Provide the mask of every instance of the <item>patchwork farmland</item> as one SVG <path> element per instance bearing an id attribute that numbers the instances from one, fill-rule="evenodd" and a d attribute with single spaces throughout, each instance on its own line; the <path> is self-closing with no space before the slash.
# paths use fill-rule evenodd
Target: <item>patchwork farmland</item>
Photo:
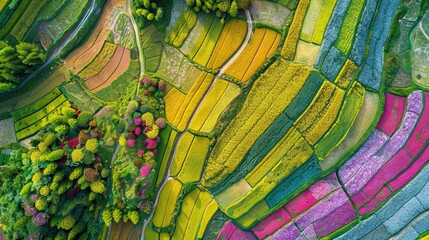
<path id="1" fill-rule="evenodd" d="M 211 239 L 222 240 L 265 239 L 423 239 L 429 238 L 429 90 L 428 86 L 429 6 L 428 1 L 390 0 L 200 0 L 196 1 L 118 0 L 42 0 L 2 0 L 0 4 L 0 196 L 0 239 Z"/>

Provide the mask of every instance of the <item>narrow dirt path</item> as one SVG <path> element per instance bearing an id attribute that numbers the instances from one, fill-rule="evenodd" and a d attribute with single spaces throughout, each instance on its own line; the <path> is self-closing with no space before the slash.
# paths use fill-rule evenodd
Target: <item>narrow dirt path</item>
<path id="1" fill-rule="evenodd" d="M 161 191 L 170 178 L 170 170 L 171 164 L 177 151 L 178 144 L 183 136 L 187 131 L 191 122 L 193 119 L 196 113 L 201 106 L 208 94 L 215 84 L 216 82 L 222 75 L 225 71 L 238 57 L 242 53 L 249 42 L 251 37 L 253 34 L 252 30 L 253 24 L 250 13 L 247 9 L 245 12 L 246 16 L 248 29 L 247 30 L 247 34 L 245 39 L 242 44 L 238 50 L 227 62 L 220 70 L 216 75 L 212 83 L 199 102 L 196 108 L 187 124 L 185 130 L 179 134 L 174 144 L 172 153 L 170 156 L 169 161 L 167 165 L 167 175 L 164 181 L 160 187 L 156 196 L 153 208 L 151 213 L 148 219 L 146 219 L 142 230 L 141 239 L 144 239 L 144 234 L 147 227 L 150 221 L 153 217 L 160 195 Z"/>

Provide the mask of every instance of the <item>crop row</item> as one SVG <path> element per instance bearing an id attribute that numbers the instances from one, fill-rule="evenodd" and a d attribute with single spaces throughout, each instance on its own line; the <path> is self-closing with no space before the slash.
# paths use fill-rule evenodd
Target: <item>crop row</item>
<path id="1" fill-rule="evenodd" d="M 11 31 L 10 34 L 14 36 L 18 41 L 22 41 L 26 33 L 30 27 L 33 23 L 40 11 L 45 5 L 48 1 L 49 0 L 43 0 L 41 1 L 31 1 L 30 3 L 23 14 L 24 17 L 19 18 L 18 22 L 16 22 L 14 27 Z"/>
<path id="2" fill-rule="evenodd" d="M 141 40 L 145 61 L 145 70 L 152 72 L 156 72 L 160 64 L 163 47 L 163 43 L 161 34 L 157 30 L 154 25 L 150 25 L 142 30 L 141 36 Z"/>
<path id="3" fill-rule="evenodd" d="M 221 179 L 235 171 L 245 155 L 258 138 L 293 100 L 304 84 L 310 73 L 310 69 L 304 66 L 293 63 L 289 65 L 285 60 L 280 60 L 269 67 L 266 73 L 262 75 L 255 83 L 246 100 L 242 109 L 226 128 L 212 152 L 208 164 L 206 173 L 204 177 L 203 184 L 208 187 L 215 185 Z"/>
<path id="4" fill-rule="evenodd" d="M 47 105 L 62 94 L 58 87 L 56 88 L 50 92 L 46 95 L 37 100 L 33 103 L 25 107 L 24 107 L 12 112 L 11 114 L 15 122 L 38 111 Z"/>
<path id="5" fill-rule="evenodd" d="M 32 113 L 32 114 L 25 117 L 17 121 L 15 121 L 15 131 L 19 131 L 33 124 L 41 119 L 48 114 L 53 111 L 59 106 L 66 101 L 67 101 L 66 97 L 64 95 L 60 95 L 60 96 L 53 100 L 48 104 L 42 108 L 37 111 Z"/>
<path id="6" fill-rule="evenodd" d="M 165 41 L 170 44 L 177 48 L 180 48 L 197 22 L 197 16 L 198 16 L 195 12 L 188 8 L 185 11 L 184 10 L 175 24 L 169 36 L 167 37 Z"/>
<path id="7" fill-rule="evenodd" d="M 0 39 L 4 39 L 5 38 L 7 34 L 9 34 L 11 30 L 15 27 L 16 23 L 20 20 L 23 14 L 26 10 L 28 5 L 33 1 L 29 0 L 22 0 L 19 4 L 19 5 L 15 10 L 12 15 L 7 21 L 7 22 L 0 30 Z"/>
<path id="8" fill-rule="evenodd" d="M 165 176 L 164 176 L 166 172 L 167 166 L 169 162 L 172 149 L 176 140 L 177 132 L 171 129 L 171 127 L 167 126 L 166 127 L 162 132 L 161 130 L 160 136 L 163 141 L 161 142 L 161 146 L 159 146 L 159 153 L 157 156 L 157 162 L 160 162 L 159 166 L 159 170 L 156 182 L 156 187 L 160 186 Z"/>
<path id="9" fill-rule="evenodd" d="M 93 77 L 100 72 L 111 59 L 117 49 L 117 45 L 113 43 L 107 42 L 105 42 L 101 50 L 93 60 L 82 70 L 77 74 L 84 80 L 91 79 L 89 78 Z"/>
<path id="10" fill-rule="evenodd" d="M 338 40 L 336 46 L 343 54 L 347 54 L 350 50 L 351 46 L 352 46 L 355 34 L 355 30 L 359 22 L 360 13 L 362 12 L 365 1 L 356 0 L 352 0 L 349 6 L 346 14 L 343 20 L 341 28 L 338 36 Z"/>
<path id="11" fill-rule="evenodd" d="M 206 133 L 210 133 L 216 125 L 217 122 L 220 116 L 232 101 L 234 99 L 240 94 L 240 88 L 234 84 L 228 82 L 223 80 L 217 80 L 212 87 L 205 98 L 201 105 L 197 110 L 193 119 L 190 124 L 190 129 L 197 131 Z"/>
<path id="12" fill-rule="evenodd" d="M 285 57 L 285 58 L 289 60 L 293 60 L 295 56 L 297 46 L 300 35 L 301 30 L 305 16 L 310 0 L 303 0 L 299 2 L 299 3 L 296 10 L 293 21 L 290 27 L 284 44 L 282 50 L 281 55 Z"/>
<path id="13" fill-rule="evenodd" d="M 355 83 L 352 90 L 346 95 L 344 105 L 341 110 L 335 122 L 331 127 L 324 137 L 315 145 L 315 153 L 320 160 L 325 159 L 328 154 L 341 142 L 340 140 L 344 138 L 349 130 L 352 126 L 355 120 L 362 105 L 365 90 L 359 83 Z"/>
<path id="14" fill-rule="evenodd" d="M 319 14 L 318 18 L 315 24 L 314 31 L 312 37 L 312 42 L 319 45 L 322 43 L 323 38 L 323 34 L 324 34 L 333 10 L 336 4 L 337 0 L 325 0 L 327 1 L 323 1 L 322 7 Z"/>
<path id="15" fill-rule="evenodd" d="M 329 82 L 325 81 L 322 85 L 320 90 L 313 101 L 310 105 L 300 117 L 296 122 L 295 125 L 298 129 L 304 136 L 309 143 L 313 145 L 323 136 L 332 124 L 335 119 L 342 105 L 343 99 L 345 92 Z"/>
<path id="16" fill-rule="evenodd" d="M 200 180 L 201 175 L 202 171 L 209 148 L 210 144 L 210 140 L 206 137 L 195 136 L 187 131 L 183 136 L 178 143 L 177 150 L 171 164 L 170 171 L 170 175 L 178 178 L 181 182 L 185 183 L 190 182 L 196 182 Z"/>
<path id="17" fill-rule="evenodd" d="M 204 29 L 199 36 L 197 40 L 193 46 L 188 53 L 187 53 L 190 59 L 202 66 L 206 66 L 209 59 L 210 58 L 224 26 L 217 17 L 213 17 L 204 23 Z"/>
<path id="18" fill-rule="evenodd" d="M 244 50 L 234 62 L 226 69 L 225 74 L 231 76 L 244 82 L 247 82 L 252 75 L 253 75 L 266 59 L 267 59 L 274 53 L 277 48 L 282 36 L 273 30 L 264 28 L 256 28 L 256 29 L 249 43 Z"/>
<path id="19" fill-rule="evenodd" d="M 208 89 L 212 82 L 214 77 L 213 75 L 208 73 L 202 72 L 189 91 L 186 95 L 174 88 L 168 92 L 164 99 L 165 103 L 165 108 L 167 120 L 180 131 L 183 131 L 188 123 L 200 100 Z"/>
<path id="20" fill-rule="evenodd" d="M 59 105 L 58 105 L 56 109 L 52 112 L 48 113 L 42 118 L 36 122 L 21 130 L 16 132 L 16 136 L 18 140 L 21 140 L 35 134 L 42 128 L 48 124 L 52 118 L 57 116 L 58 113 L 60 113 L 61 108 L 64 107 L 70 106 L 70 102 L 66 101 Z"/>
<path id="21" fill-rule="evenodd" d="M 152 220 L 153 225 L 158 228 L 166 227 L 170 225 L 175 208 L 177 200 L 182 190 L 182 185 L 179 180 L 171 179 L 167 181 L 167 182 L 161 190 L 160 196 L 156 207 L 154 216 Z"/>
<path id="22" fill-rule="evenodd" d="M 226 23 L 214 48 L 206 67 L 209 69 L 218 69 L 225 64 L 228 59 L 237 51 L 242 44 L 246 36 L 247 28 L 247 23 L 243 20 L 234 19 Z"/>

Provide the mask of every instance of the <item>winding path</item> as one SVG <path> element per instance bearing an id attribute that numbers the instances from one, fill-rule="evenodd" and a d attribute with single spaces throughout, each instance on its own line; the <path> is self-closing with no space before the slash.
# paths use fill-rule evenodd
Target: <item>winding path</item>
<path id="1" fill-rule="evenodd" d="M 247 34 L 245 39 L 242 44 L 238 50 L 227 62 L 220 70 L 216 75 L 212 83 L 199 102 L 186 126 L 185 130 L 179 134 L 174 144 L 172 153 L 170 156 L 169 161 L 167 165 L 167 173 L 166 177 L 164 181 L 160 187 L 156 196 L 152 211 L 148 218 L 146 219 L 142 229 L 141 238 L 144 239 L 144 234 L 147 227 L 150 221 L 153 217 L 160 195 L 161 191 L 170 178 L 170 170 L 171 164 L 177 151 L 178 144 L 183 136 L 187 131 L 196 113 L 212 88 L 215 84 L 217 80 L 221 77 L 224 72 L 238 57 L 242 53 L 249 42 L 251 37 L 253 34 L 252 30 L 253 24 L 250 13 L 247 9 L 245 12 L 246 16 L 248 29 L 247 30 Z"/>

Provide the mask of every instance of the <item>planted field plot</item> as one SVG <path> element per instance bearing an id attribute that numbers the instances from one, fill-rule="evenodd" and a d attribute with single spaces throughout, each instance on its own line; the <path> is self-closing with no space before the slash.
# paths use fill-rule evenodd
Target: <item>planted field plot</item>
<path id="1" fill-rule="evenodd" d="M 126 95 L 124 94 L 130 89 L 128 88 L 133 87 L 132 82 L 137 80 L 139 72 L 139 62 L 136 60 L 132 60 L 128 62 L 121 62 L 114 73 L 101 85 L 97 88 L 94 94 L 96 97 L 104 101 L 110 102 L 119 101 L 117 100 Z M 128 69 L 124 71 L 120 76 L 116 75 L 123 71 L 120 67 L 126 64 L 130 64 L 129 65 Z"/>
<path id="2" fill-rule="evenodd" d="M 425 87 L 429 86 L 428 62 L 429 38 L 429 15 L 425 13 L 424 17 L 420 21 L 418 25 L 413 31 L 411 35 L 412 57 L 412 63 L 413 61 L 412 70 L 412 78 L 414 82 L 421 86 Z"/>
<path id="3" fill-rule="evenodd" d="M 93 113 L 97 111 L 101 106 L 96 100 L 92 98 L 78 82 L 71 82 L 60 87 L 60 89 L 70 102 L 77 107 L 83 111 L 87 111 Z"/>
<path id="4" fill-rule="evenodd" d="M 209 69 L 218 69 L 226 63 L 231 57 L 240 47 L 245 39 L 247 32 L 247 25 L 245 21 L 234 19 L 226 23 L 216 44 L 211 55 L 209 60 L 205 66 Z"/>
<path id="5" fill-rule="evenodd" d="M 225 74 L 235 78 L 244 82 L 247 82 L 251 76 L 255 73 L 265 60 L 272 56 L 272 55 L 276 50 L 281 39 L 281 35 L 270 29 L 262 28 L 257 28 L 254 33 L 249 43 L 244 50 L 234 62 L 226 69 Z"/>
<path id="6" fill-rule="evenodd" d="M 25 94 L 20 95 L 16 97 L 10 98 L 6 100 L 1 102 L 0 107 L 0 113 L 11 112 L 20 108 L 22 108 L 30 104 L 46 95 L 53 90 L 59 85 L 64 82 L 68 79 L 69 75 L 65 67 L 60 67 L 55 71 L 42 83 L 31 90 Z"/>
<path id="7" fill-rule="evenodd" d="M 159 146 L 159 152 L 156 159 L 158 163 L 160 161 L 158 175 L 156 181 L 156 187 L 160 186 L 165 176 L 170 157 L 172 150 L 172 148 L 176 140 L 177 132 L 173 130 L 170 126 L 166 126 L 166 128 L 160 132 L 160 136 L 164 141 L 161 142 L 161 146 Z"/>
<path id="8" fill-rule="evenodd" d="M 113 42 L 118 45 L 129 49 L 134 48 L 136 47 L 135 40 L 134 30 L 133 30 L 131 22 L 128 16 L 125 13 L 118 16 L 112 30 L 113 38 Z"/>
<path id="9" fill-rule="evenodd" d="M 0 146 L 5 146 L 11 143 L 12 143 L 16 142 L 16 138 L 14 128 L 14 122 L 13 118 L 9 118 L 1 120 L 0 121 L 0 131 L 2 134 L 2 136 L 8 136 L 6 137 L 2 137 L 0 140 Z"/>
<path id="10" fill-rule="evenodd" d="M 190 59 L 202 66 L 206 66 L 209 59 L 219 38 L 221 33 L 224 26 L 219 19 L 213 16 L 210 20 L 210 17 L 204 24 L 204 28 L 203 30 L 189 52 L 186 52 Z"/>
<path id="11" fill-rule="evenodd" d="M 192 64 L 181 52 L 174 48 L 168 45 L 166 45 L 163 50 L 161 61 L 157 74 L 163 79 L 175 87 L 180 88 L 184 83 L 188 82 L 189 75 L 195 72 L 199 72 L 201 71 Z M 191 81 L 191 85 L 192 84 L 195 80 Z"/>
<path id="12" fill-rule="evenodd" d="M 170 33 L 167 37 L 165 41 L 170 44 L 177 48 L 180 48 L 197 22 L 197 20 L 198 14 L 188 8 L 186 8 L 182 13 L 178 19 Z"/>
<path id="13" fill-rule="evenodd" d="M 91 34 L 83 45 L 77 48 L 73 51 L 65 58 L 64 63 L 67 67 L 72 68 L 74 73 L 77 73 L 96 57 L 104 45 L 104 43 L 108 36 L 111 31 L 115 26 L 116 21 L 125 10 L 124 9 L 125 1 L 121 0 L 109 0 L 105 5 L 101 14 L 100 19 Z"/>
<path id="14" fill-rule="evenodd" d="M 117 45 L 113 43 L 109 42 L 105 42 L 103 47 L 101 50 L 93 60 L 83 69 L 78 73 L 79 77 L 84 81 L 85 81 L 93 77 L 101 71 L 112 58 L 115 53 L 117 49 Z M 120 54 L 115 57 L 121 57 L 122 55 L 121 49 L 119 49 L 118 53 Z"/>
<path id="15" fill-rule="evenodd" d="M 249 9 L 253 20 L 257 22 L 266 23 L 276 26 L 281 28 L 284 24 L 285 20 L 287 19 L 291 12 L 291 10 L 285 6 L 275 2 L 263 0 L 255 0 L 251 2 Z"/>
<path id="16" fill-rule="evenodd" d="M 182 184 L 177 180 L 173 179 L 169 179 L 160 191 L 159 199 L 160 199 L 159 203 L 156 207 L 154 215 L 152 222 L 153 226 L 157 228 L 162 228 L 170 226 L 170 225 L 174 219 L 172 218 L 174 213 L 178 198 L 181 193 L 182 189 Z M 146 228 L 149 229 L 151 228 Z"/>
<path id="17" fill-rule="evenodd" d="M 183 136 L 178 143 L 178 147 L 179 151 L 176 152 L 171 164 L 170 171 L 170 176 L 177 177 L 182 183 L 193 182 L 197 182 L 200 180 L 202 172 L 209 149 L 210 144 L 210 140 L 206 137 L 202 137 L 196 136 L 188 132 L 186 132 Z"/>
<path id="18" fill-rule="evenodd" d="M 214 84 L 212 88 L 208 93 L 201 106 L 197 110 L 194 117 L 191 122 L 189 127 L 193 130 L 199 132 L 210 133 L 215 127 L 217 122 L 221 115 L 232 101 L 240 94 L 241 90 L 237 85 L 230 83 L 224 80 L 217 80 Z"/>
<path id="19" fill-rule="evenodd" d="M 288 33 L 283 46 L 282 48 L 281 55 L 285 57 L 286 59 L 290 60 L 294 59 L 295 53 L 296 53 L 296 49 L 300 35 L 301 30 L 303 25 L 303 21 L 310 1 L 308 0 L 302 0 L 304 1 L 299 1 L 299 3 L 295 12 L 293 21 L 288 31 Z"/>
<path id="20" fill-rule="evenodd" d="M 70 104 L 65 97 L 57 87 L 56 89 L 51 92 L 33 103 L 25 107 L 12 112 L 12 116 L 14 121 L 14 126 L 16 133 L 17 139 L 21 140 L 28 137 L 33 135 L 39 131 L 42 127 L 46 126 L 49 122 L 63 106 L 70 106 Z"/>
<path id="21" fill-rule="evenodd" d="M 21 17 L 26 10 L 28 6 L 31 2 L 31 0 L 22 0 L 13 12 L 12 16 L 8 19 L 6 23 L 0 30 L 0 39 L 4 39 L 12 30 L 15 26 L 18 21 L 20 21 Z"/>
<path id="22" fill-rule="evenodd" d="M 176 220 L 176 226 L 173 234 L 171 239 L 195 239 L 199 238 L 203 235 L 208 223 L 208 222 L 217 210 L 217 206 L 216 203 L 208 192 L 200 190 L 199 188 L 195 188 L 192 192 L 185 196 L 182 203 L 180 213 Z"/>
<path id="23" fill-rule="evenodd" d="M 160 65 L 161 59 L 163 52 L 163 41 L 161 33 L 158 32 L 154 25 L 150 25 L 142 30 L 140 38 L 142 43 L 143 53 L 145 61 L 144 65 L 146 71 L 152 72 L 156 72 Z"/>
<path id="24" fill-rule="evenodd" d="M 213 80 L 214 76 L 205 72 L 201 72 L 195 82 L 192 86 L 187 94 L 183 94 L 183 93 L 174 88 L 170 90 L 167 94 L 164 99 L 165 103 L 165 109 L 167 121 L 170 123 L 180 131 L 184 131 L 193 114 L 197 107 L 199 102 L 206 92 L 210 86 Z"/>
<path id="25" fill-rule="evenodd" d="M 81 15 L 84 9 L 88 6 L 89 2 L 88 0 L 77 0 L 68 2 L 54 18 L 46 23 L 41 25 L 41 28 L 45 28 L 52 37 L 54 42 L 64 35 L 68 30 L 72 28 L 77 21 Z"/>
<path id="26" fill-rule="evenodd" d="M 19 18 L 18 22 L 16 22 L 14 27 L 10 33 L 12 35 L 19 41 L 22 41 L 26 33 L 30 27 L 40 11 L 48 1 L 49 0 L 44 0 L 40 1 L 30 1 L 30 2 L 22 16 L 26 16 L 24 17 Z"/>
<path id="27" fill-rule="evenodd" d="M 119 46 L 116 48 L 114 53 L 108 61 L 98 73 L 90 78 L 86 78 L 84 81 L 87 86 L 91 91 L 95 93 L 104 88 L 108 86 L 118 77 L 122 74 L 129 68 L 130 60 L 130 50 Z M 98 68 L 102 64 L 101 61 L 96 61 L 99 59 L 95 59 L 93 63 L 89 66 L 83 70 L 82 75 L 84 76 L 91 75 L 88 73 L 86 73 L 86 69 L 89 72 L 90 67 L 95 73 L 95 68 L 91 66 L 95 64 Z"/>

